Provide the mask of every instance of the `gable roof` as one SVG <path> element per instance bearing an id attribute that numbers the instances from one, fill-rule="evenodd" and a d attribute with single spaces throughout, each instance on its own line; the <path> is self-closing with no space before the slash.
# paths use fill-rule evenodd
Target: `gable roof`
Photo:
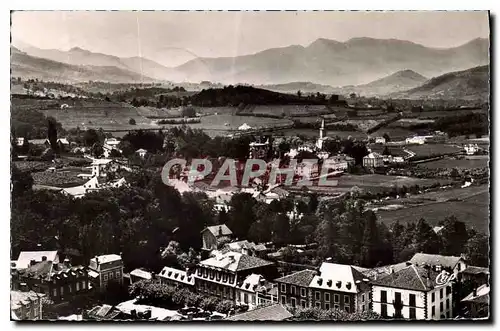
<path id="1" fill-rule="evenodd" d="M 484 274 L 489 275 L 490 273 L 489 269 L 487 268 L 475 266 L 467 266 L 462 272 L 462 273 L 469 274 L 477 275 L 478 274 Z"/>
<path id="2" fill-rule="evenodd" d="M 160 277 L 188 285 L 194 285 L 195 281 L 194 276 L 190 275 L 189 276 L 185 270 L 181 270 L 169 267 L 164 267 L 158 275 Z"/>
<path id="3" fill-rule="evenodd" d="M 277 282 L 285 283 L 303 287 L 308 287 L 317 273 L 317 271 L 307 269 L 305 270 L 299 271 L 282 277 L 274 280 Z"/>
<path id="4" fill-rule="evenodd" d="M 410 261 L 412 264 L 421 265 L 425 264 L 431 266 L 440 265 L 444 267 L 453 269 L 457 264 L 460 260 L 464 260 L 460 257 L 452 256 L 446 256 L 434 254 L 416 253 Z"/>
<path id="5" fill-rule="evenodd" d="M 431 269 L 425 269 L 415 265 L 411 265 L 407 267 L 381 278 L 372 281 L 372 285 L 377 285 L 395 288 L 405 289 L 425 292 L 437 287 L 442 286 L 435 283 L 436 278 L 439 273 L 435 272 Z"/>
<path id="6" fill-rule="evenodd" d="M 211 232 L 216 238 L 220 236 L 229 236 L 233 234 L 231 230 L 225 224 L 221 224 L 221 225 L 210 226 L 201 231 L 204 232 L 207 230 Z"/>
<path id="7" fill-rule="evenodd" d="M 111 262 L 118 261 L 122 260 L 121 256 L 116 254 L 109 254 L 105 255 L 97 256 L 97 257 L 99 264 L 103 264 Z M 92 262 L 96 262 L 96 257 L 93 258 L 89 260 Z"/>
<path id="8" fill-rule="evenodd" d="M 229 251 L 215 256 L 200 262 L 200 265 L 205 266 L 216 268 L 225 269 L 233 272 L 253 269 L 261 267 L 266 266 L 272 265 L 274 263 L 255 257 L 246 255 L 241 253 Z"/>
<path id="9" fill-rule="evenodd" d="M 37 262 L 42 262 L 42 258 L 45 256 L 48 260 L 46 261 L 59 262 L 58 251 L 22 251 L 19 255 L 18 259 L 16 263 L 16 269 L 24 269 L 29 267 L 31 260 L 35 260 Z"/>
<path id="10" fill-rule="evenodd" d="M 294 316 L 282 305 L 277 303 L 268 306 L 258 307 L 250 311 L 228 317 L 226 320 L 233 321 L 281 321 L 289 319 Z"/>
<path id="11" fill-rule="evenodd" d="M 349 265 L 338 264 L 334 263 L 323 262 L 319 270 L 319 274 L 315 275 L 310 285 L 311 288 L 340 291 L 341 292 L 356 293 L 358 292 L 358 288 L 365 278 L 363 274 Z"/>

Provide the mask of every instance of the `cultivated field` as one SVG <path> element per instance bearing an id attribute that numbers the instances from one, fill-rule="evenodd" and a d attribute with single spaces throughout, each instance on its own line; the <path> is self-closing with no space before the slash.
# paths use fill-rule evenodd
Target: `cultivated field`
<path id="1" fill-rule="evenodd" d="M 255 114 L 272 115 L 284 115 L 289 117 L 316 116 L 330 114 L 331 112 L 326 106 L 320 105 L 256 105 L 245 108 L 244 112 L 251 112 Z"/>
<path id="2" fill-rule="evenodd" d="M 371 136 L 375 137 L 382 136 L 386 134 L 390 137 L 391 141 L 398 141 L 405 140 L 405 139 L 415 134 L 411 131 L 407 129 L 399 127 L 393 127 L 389 126 L 384 127 L 371 134 Z"/>
<path id="3" fill-rule="evenodd" d="M 477 156 L 461 158 L 462 159 L 447 158 L 425 163 L 418 164 L 418 167 L 434 169 L 441 168 L 453 168 L 464 169 L 485 168 L 489 167 L 489 156 L 485 155 L 486 156 Z"/>
<path id="4" fill-rule="evenodd" d="M 282 131 L 277 132 L 276 135 L 293 136 L 297 136 L 301 135 L 310 138 L 314 138 L 319 136 L 319 131 L 316 129 L 287 129 Z M 337 136 L 341 138 L 346 138 L 351 137 L 357 139 L 365 139 L 368 137 L 365 133 L 357 131 L 341 131 L 325 130 L 325 136 L 333 138 Z"/>
<path id="5" fill-rule="evenodd" d="M 459 152 L 464 150 L 462 148 L 455 145 L 445 144 L 425 144 L 423 145 L 410 145 L 406 146 L 407 149 L 415 153 L 419 157 L 435 155 L 439 155 Z"/>
<path id="6" fill-rule="evenodd" d="M 421 204 L 413 205 L 405 205 L 404 208 L 393 210 L 377 210 L 378 219 L 389 225 L 397 220 L 402 223 L 415 222 L 422 218 L 435 227 L 439 222 L 452 215 L 456 216 L 459 220 L 478 231 L 487 233 L 489 225 L 489 194 L 487 186 L 481 186 L 440 192 L 434 192 L 413 197 L 415 203 L 426 198 L 433 201 L 428 201 Z M 401 203 L 407 199 L 397 200 L 397 203 Z"/>
<path id="7" fill-rule="evenodd" d="M 346 174 L 338 178 L 338 188 L 351 188 L 355 186 L 359 187 L 360 189 L 375 192 L 385 191 L 394 187 L 398 187 L 418 185 L 421 187 L 428 186 L 438 183 L 445 185 L 451 183 L 453 180 L 441 179 L 425 179 L 402 176 L 390 176 L 377 174 L 357 175 Z"/>

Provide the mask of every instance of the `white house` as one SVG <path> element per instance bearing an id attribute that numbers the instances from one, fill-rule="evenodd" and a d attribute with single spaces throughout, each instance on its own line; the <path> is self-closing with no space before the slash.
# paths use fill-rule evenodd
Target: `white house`
<path id="1" fill-rule="evenodd" d="M 142 158 L 144 158 L 147 153 L 147 150 L 141 148 L 141 149 L 136 150 L 136 153 Z"/>
<path id="2" fill-rule="evenodd" d="M 94 286 L 102 290 L 106 288 L 110 282 L 115 282 L 123 284 L 123 269 L 124 267 L 121 255 L 113 254 L 110 254 L 93 257 L 95 258 L 90 259 L 89 270 L 89 276 L 92 280 Z"/>
<path id="3" fill-rule="evenodd" d="M 467 155 L 472 155 L 476 154 L 479 150 L 479 148 L 477 144 L 466 144 L 465 146 L 464 144 L 464 149 Z"/>
<path id="4" fill-rule="evenodd" d="M 386 139 L 383 137 L 376 137 L 375 139 L 375 143 L 378 144 L 384 144 L 386 143 Z"/>
<path id="5" fill-rule="evenodd" d="M 446 319 L 453 318 L 453 308 L 452 293 L 453 279 L 452 274 L 445 271 L 438 271 L 429 267 L 425 268 L 412 264 L 400 270 L 391 273 L 378 279 L 372 280 L 372 307 L 373 311 L 379 314 L 384 318 L 390 317 L 403 319 L 432 320 Z"/>
<path id="6" fill-rule="evenodd" d="M 382 155 L 378 153 L 374 152 L 373 152 L 362 158 L 364 159 L 363 160 L 363 166 L 366 167 L 372 168 L 381 167 L 384 165 L 384 159 Z"/>
<path id="7" fill-rule="evenodd" d="M 405 139 L 406 144 L 425 144 L 426 138 L 428 137 L 422 136 L 413 136 L 415 137 L 410 137 Z"/>
<path id="8" fill-rule="evenodd" d="M 245 131 L 252 129 L 253 128 L 246 123 L 245 123 L 239 127 L 238 126 L 238 130 Z"/>

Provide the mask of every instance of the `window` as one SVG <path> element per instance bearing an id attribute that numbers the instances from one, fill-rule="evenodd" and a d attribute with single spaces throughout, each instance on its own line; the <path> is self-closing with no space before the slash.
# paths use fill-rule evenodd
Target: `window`
<path id="1" fill-rule="evenodd" d="M 64 288 L 65 287 L 61 286 L 60 291 L 60 295 L 63 296 L 64 294 Z"/>
<path id="2" fill-rule="evenodd" d="M 443 307 L 443 302 L 440 302 L 440 311 L 442 312 L 444 310 Z"/>
<path id="3" fill-rule="evenodd" d="M 361 296 L 361 302 L 363 302 L 364 304 L 365 300 L 365 295 L 364 292 Z"/>
<path id="4" fill-rule="evenodd" d="M 350 313 L 350 306 L 346 305 L 344 305 L 344 310 L 348 313 Z"/>
<path id="5" fill-rule="evenodd" d="M 256 296 L 255 295 L 251 295 L 253 305 L 254 304 L 255 306 L 256 300 Z"/>
<path id="6" fill-rule="evenodd" d="M 320 293 L 321 292 L 317 291 L 315 293 L 315 300 L 320 300 Z"/>
<path id="7" fill-rule="evenodd" d="M 246 293 L 244 293 L 244 303 L 247 304 L 248 304 L 248 294 Z"/>
<path id="8" fill-rule="evenodd" d="M 306 297 L 306 289 L 305 288 L 301 288 L 301 295 L 302 297 Z"/>
<path id="9" fill-rule="evenodd" d="M 444 297 L 443 292 L 443 288 L 441 288 L 440 291 L 440 298 L 442 299 Z"/>
<path id="10" fill-rule="evenodd" d="M 281 297 L 281 302 L 282 304 L 286 304 L 286 297 L 287 296 L 283 295 Z"/>
<path id="11" fill-rule="evenodd" d="M 364 303 L 361 307 L 362 312 L 366 311 L 365 310 L 365 307 Z"/>
<path id="12" fill-rule="evenodd" d="M 387 291 L 383 290 L 381 292 L 381 302 L 383 303 L 387 303 Z"/>
<path id="13" fill-rule="evenodd" d="M 202 269 L 200 268 L 198 268 L 197 271 L 198 276 L 202 276 Z"/>
<path id="14" fill-rule="evenodd" d="M 229 295 L 230 299 L 233 299 L 234 293 L 231 288 L 229 291 Z"/>
<path id="15" fill-rule="evenodd" d="M 461 271 L 461 265 L 459 262 L 457 265 L 457 270 L 460 271 Z"/>
<path id="16" fill-rule="evenodd" d="M 436 293 L 432 292 L 431 297 L 431 302 L 435 302 L 435 294 Z"/>
<path id="17" fill-rule="evenodd" d="M 409 310 L 410 314 L 410 316 L 409 314 L 410 319 L 416 319 L 416 308 L 411 307 Z"/>
<path id="18" fill-rule="evenodd" d="M 306 306 L 306 301 L 305 300 L 301 300 L 301 306 L 302 308 L 306 308 L 307 304 Z"/>
<path id="19" fill-rule="evenodd" d="M 451 295 L 452 290 L 451 292 L 451 286 L 447 286 L 446 289 L 446 294 L 447 296 Z"/>
<path id="20" fill-rule="evenodd" d="M 109 278 L 110 280 L 113 279 L 113 272 L 110 272 L 109 274 Z"/>
<path id="21" fill-rule="evenodd" d="M 321 302 L 317 301 L 316 300 L 315 305 L 317 308 L 321 308 Z"/>
<path id="22" fill-rule="evenodd" d="M 229 282 L 232 283 L 234 282 L 234 275 L 230 275 L 229 278 Z"/>
<path id="23" fill-rule="evenodd" d="M 107 281 L 108 279 L 108 275 L 106 274 L 104 274 L 104 281 Z"/>
<path id="24" fill-rule="evenodd" d="M 292 297 L 291 299 L 291 303 L 292 307 L 296 307 L 296 298 Z"/>
<path id="25" fill-rule="evenodd" d="M 68 285 L 69 291 L 69 293 L 72 293 L 72 289 L 71 284 Z"/>
<path id="26" fill-rule="evenodd" d="M 296 294 L 296 288 L 293 284 L 291 287 L 291 294 L 294 295 Z"/>
<path id="27" fill-rule="evenodd" d="M 84 281 L 82 281 L 82 289 L 86 289 L 86 282 Z"/>
<path id="28" fill-rule="evenodd" d="M 226 273 L 225 275 L 224 273 L 223 278 L 223 282 L 227 282 L 227 278 L 228 278 Z"/>
<path id="29" fill-rule="evenodd" d="M 209 278 L 213 280 L 214 278 L 214 271 L 212 270 L 210 270 L 209 274 Z"/>
<path id="30" fill-rule="evenodd" d="M 79 291 L 80 289 L 80 283 L 78 282 L 76 282 L 76 291 Z"/>
<path id="31" fill-rule="evenodd" d="M 330 309 L 330 303 L 325 303 L 325 309 L 328 310 Z"/>
<path id="32" fill-rule="evenodd" d="M 450 301 L 448 298 L 446 301 L 446 308 L 447 310 L 450 309 Z"/>
<path id="33" fill-rule="evenodd" d="M 387 314 L 387 305 L 385 304 L 381 304 L 381 316 L 385 318 L 388 317 Z"/>
<path id="34" fill-rule="evenodd" d="M 431 317 L 434 317 L 435 315 L 435 306 L 432 306 L 431 311 Z"/>
<path id="35" fill-rule="evenodd" d="M 56 297 L 57 295 L 57 290 L 55 287 L 53 290 L 53 297 Z"/>
<path id="36" fill-rule="evenodd" d="M 345 304 L 349 304 L 350 302 L 350 297 L 348 295 L 344 295 L 344 302 Z"/>
<path id="37" fill-rule="evenodd" d="M 121 276 L 121 272 L 120 271 L 116 271 L 115 274 L 115 276 L 118 280 Z"/>
<path id="38" fill-rule="evenodd" d="M 286 284 L 281 284 L 281 291 L 282 293 L 286 293 Z"/>
<path id="39" fill-rule="evenodd" d="M 330 302 L 330 293 L 325 293 L 324 296 L 326 302 Z"/>
<path id="40" fill-rule="evenodd" d="M 416 305 L 416 295 L 414 294 L 410 294 L 409 297 L 409 305 L 415 307 Z"/>
<path id="41" fill-rule="evenodd" d="M 339 294 L 334 294 L 334 301 L 335 303 L 339 303 L 340 300 L 338 299 L 340 298 Z"/>

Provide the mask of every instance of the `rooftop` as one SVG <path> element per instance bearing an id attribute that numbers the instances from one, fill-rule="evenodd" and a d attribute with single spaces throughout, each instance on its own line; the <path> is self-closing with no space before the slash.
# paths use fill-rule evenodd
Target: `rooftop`
<path id="1" fill-rule="evenodd" d="M 171 280 L 189 285 L 194 285 L 195 281 L 194 276 L 188 275 L 186 271 L 185 270 L 181 270 L 169 267 L 164 267 L 158 276 L 164 278 Z"/>
<path id="2" fill-rule="evenodd" d="M 472 292 L 463 299 L 460 301 L 465 302 L 485 303 L 489 304 L 489 298 L 490 288 L 488 284 L 484 284 L 482 285 L 476 289 L 475 294 L 474 291 Z"/>
<path id="3" fill-rule="evenodd" d="M 218 254 L 215 256 L 200 262 L 201 265 L 216 268 L 225 269 L 231 271 L 237 271 L 248 270 L 271 265 L 274 263 L 255 257 L 246 255 L 241 253 L 235 252 L 225 252 L 227 253 Z"/>
<path id="4" fill-rule="evenodd" d="M 462 258 L 454 256 L 446 256 L 433 254 L 417 253 L 411 258 L 410 262 L 417 265 L 422 265 L 424 264 L 432 266 L 440 265 L 444 267 L 453 269 L 456 265 Z"/>
<path id="5" fill-rule="evenodd" d="M 283 283 L 291 284 L 304 287 L 308 287 L 317 273 L 317 271 L 307 269 L 305 270 L 299 271 L 283 277 L 276 279 L 275 281 Z"/>
<path id="6" fill-rule="evenodd" d="M 309 287 L 330 290 L 332 289 L 343 292 L 356 293 L 358 292 L 358 288 L 366 277 L 363 274 L 349 265 L 330 263 L 325 262 L 321 265 L 319 274 L 315 275 Z"/>
<path id="7" fill-rule="evenodd" d="M 16 263 L 16 268 L 19 269 L 29 268 L 31 260 L 35 260 L 37 262 L 42 262 L 43 257 L 47 257 L 47 261 L 54 261 L 58 262 L 58 251 L 22 251 L 19 255 L 18 259 Z"/>
<path id="8" fill-rule="evenodd" d="M 467 266 L 466 269 L 463 270 L 462 273 L 471 274 L 485 274 L 489 275 L 490 273 L 489 269 L 488 268 L 473 266 Z"/>
<path id="9" fill-rule="evenodd" d="M 92 262 L 96 262 L 96 257 L 98 260 L 99 264 L 109 263 L 111 262 L 118 261 L 122 260 L 121 256 L 116 254 L 109 254 L 107 255 L 103 255 L 95 257 L 90 260 Z"/>
<path id="10" fill-rule="evenodd" d="M 410 265 L 410 266 L 383 277 L 377 279 L 372 281 L 372 284 L 381 286 L 426 292 L 441 285 L 436 283 L 436 277 L 440 274 L 430 269 L 425 269 L 415 265 Z"/>
<path id="11" fill-rule="evenodd" d="M 132 276 L 134 276 L 145 279 L 151 279 L 152 277 L 151 273 L 141 269 L 136 269 L 130 272 L 131 277 Z"/>
<path id="12" fill-rule="evenodd" d="M 33 291 L 24 292 L 20 291 L 11 291 L 11 310 L 15 310 L 19 308 L 20 308 L 21 305 L 28 305 L 32 301 L 38 300 L 40 296 L 41 297 L 45 295 L 42 293 L 37 293 Z"/>
<path id="13" fill-rule="evenodd" d="M 250 311 L 229 317 L 225 320 L 234 321 L 284 321 L 294 316 L 281 304 L 273 304 L 268 306 L 259 307 Z"/>
<path id="14" fill-rule="evenodd" d="M 220 225 L 210 226 L 203 230 L 202 232 L 206 231 L 207 230 L 211 232 L 215 237 L 223 236 L 227 236 L 232 235 L 232 231 L 224 224 L 222 224 Z"/>

